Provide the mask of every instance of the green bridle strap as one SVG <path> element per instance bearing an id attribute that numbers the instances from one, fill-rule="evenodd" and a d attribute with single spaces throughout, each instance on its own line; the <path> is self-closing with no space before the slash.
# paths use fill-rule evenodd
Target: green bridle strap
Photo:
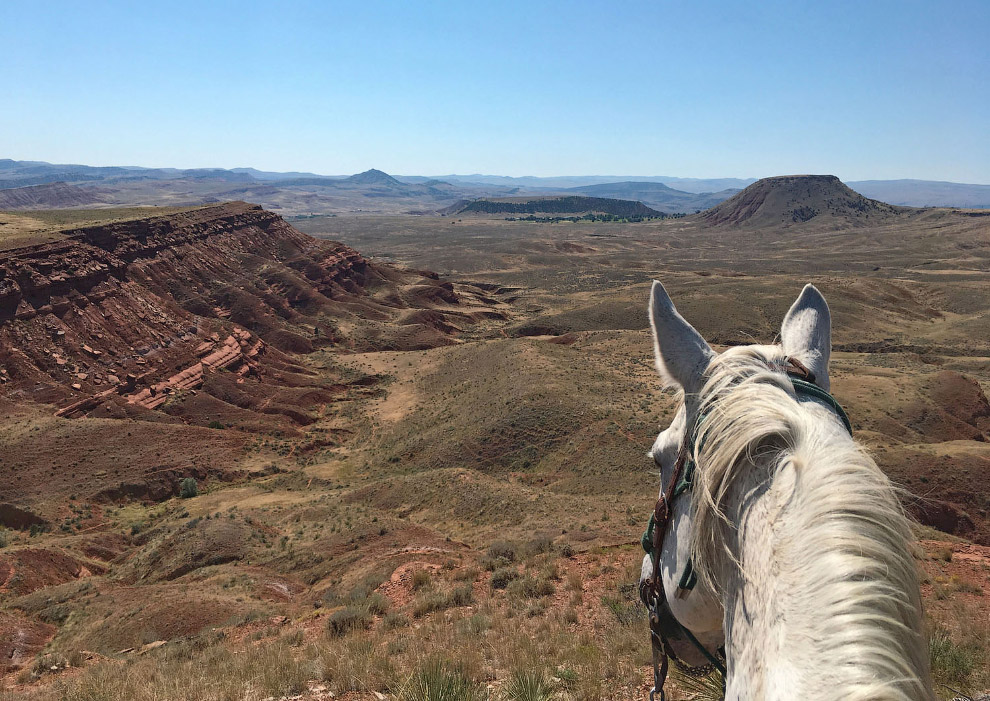
<path id="1" fill-rule="evenodd" d="M 838 416 L 849 434 L 853 435 L 853 429 L 847 414 L 842 407 L 831 394 L 813 383 L 797 378 L 792 377 L 790 380 L 797 394 L 803 394 L 819 400 L 831 407 Z"/>

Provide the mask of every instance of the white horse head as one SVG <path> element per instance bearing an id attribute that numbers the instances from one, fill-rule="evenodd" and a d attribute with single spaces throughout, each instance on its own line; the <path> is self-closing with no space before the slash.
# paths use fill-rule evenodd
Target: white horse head
<path id="1" fill-rule="evenodd" d="M 869 456 L 851 438 L 827 393 L 797 392 L 785 370 L 789 357 L 808 369 L 820 390 L 829 390 L 830 313 L 823 296 L 811 285 L 806 286 L 783 320 L 779 345 L 734 347 L 718 355 L 676 310 L 662 284 L 654 282 L 649 306 L 657 368 L 667 384 L 683 391 L 683 402 L 670 426 L 659 435 L 650 453 L 661 469 L 662 490 L 668 483 L 679 453 L 687 440 L 695 466 L 693 487 L 675 501 L 659 558 L 662 584 L 671 613 L 708 651 L 725 650 L 727 699 L 933 699 L 917 572 L 910 551 L 911 530 L 890 483 Z M 700 651 L 687 650 L 684 662 L 696 665 L 706 661 Z M 695 586 L 685 588 L 684 574 L 689 565 L 697 577 Z M 649 554 L 644 560 L 643 578 L 653 572 Z"/>

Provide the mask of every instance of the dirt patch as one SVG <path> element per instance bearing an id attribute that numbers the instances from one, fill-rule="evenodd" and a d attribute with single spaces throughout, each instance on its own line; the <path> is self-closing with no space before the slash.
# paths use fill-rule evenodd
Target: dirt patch
<path id="1" fill-rule="evenodd" d="M 55 635 L 55 627 L 31 619 L 13 612 L 0 611 L 0 674 L 11 672 L 31 662 L 34 658 Z"/>
<path id="2" fill-rule="evenodd" d="M 986 434 L 990 429 L 990 404 L 980 385 L 976 380 L 953 371 L 942 371 L 935 376 L 931 382 L 931 397 L 948 413 L 976 429 L 976 435 L 971 437 L 977 440 L 984 439 Z"/>
<path id="3" fill-rule="evenodd" d="M 43 588 L 90 576 L 103 573 L 104 567 L 93 564 L 85 564 L 60 550 L 44 548 L 26 548 L 0 554 L 0 599 L 24 595 Z"/>
<path id="4" fill-rule="evenodd" d="M 81 537 L 79 542 L 73 544 L 73 547 L 83 553 L 86 557 L 103 561 L 108 563 L 119 557 L 130 549 L 130 543 L 123 535 L 115 533 L 104 533 Z"/>
<path id="5" fill-rule="evenodd" d="M 930 612 L 944 613 L 963 607 L 979 616 L 983 622 L 990 620 L 990 547 L 970 543 L 921 540 L 920 544 L 926 556 L 922 564 L 927 576 L 921 585 L 926 608 Z"/>
<path id="6" fill-rule="evenodd" d="M 423 571 L 433 574 L 441 569 L 441 565 L 437 563 L 418 560 L 414 560 L 402 564 L 394 570 L 389 579 L 377 589 L 390 600 L 392 607 L 403 608 L 411 602 L 415 595 L 413 587 L 413 582 L 416 572 Z"/>
<path id="7" fill-rule="evenodd" d="M 0 526 L 13 529 L 26 529 L 34 525 L 45 525 L 45 520 L 28 510 L 20 508 L 11 504 L 4 503 L 0 503 Z"/>

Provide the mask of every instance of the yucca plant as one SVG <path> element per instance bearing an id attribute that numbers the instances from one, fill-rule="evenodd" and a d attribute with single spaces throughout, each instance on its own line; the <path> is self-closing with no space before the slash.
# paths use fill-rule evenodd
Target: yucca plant
<path id="1" fill-rule="evenodd" d="M 416 671 L 401 690 L 399 694 L 400 701 L 487 701 L 488 695 L 481 687 L 466 676 L 460 668 L 447 666 L 442 660 L 431 660 Z"/>
<path id="2" fill-rule="evenodd" d="M 680 688 L 691 694 L 692 701 L 723 701 L 724 697 L 723 681 L 720 672 L 714 671 L 708 675 L 699 677 L 689 675 L 680 670 L 676 665 L 672 664 L 670 676 Z"/>
<path id="3" fill-rule="evenodd" d="M 546 675 L 541 671 L 516 671 L 505 688 L 505 695 L 508 701 L 551 701 L 553 693 L 550 683 Z"/>

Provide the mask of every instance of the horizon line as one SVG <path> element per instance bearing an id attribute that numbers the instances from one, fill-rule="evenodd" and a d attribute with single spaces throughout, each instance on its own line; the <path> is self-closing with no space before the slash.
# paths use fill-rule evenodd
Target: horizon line
<path id="1" fill-rule="evenodd" d="M 535 175 L 511 175 L 478 172 L 462 173 L 453 172 L 438 174 L 404 173 L 391 172 L 374 167 L 352 173 L 321 173 L 299 170 L 267 170 L 253 166 L 198 166 L 190 167 L 168 166 L 125 165 L 119 164 L 95 165 L 85 163 L 57 162 L 28 159 L 0 158 L 0 161 L 7 160 L 13 162 L 40 163 L 53 166 L 78 166 L 96 168 L 119 168 L 145 170 L 175 170 L 179 171 L 208 170 L 225 171 L 252 170 L 262 173 L 284 174 L 293 173 L 330 178 L 345 178 L 370 171 L 377 170 L 391 176 L 432 178 L 453 177 L 467 178 L 474 177 L 485 177 L 515 179 L 535 179 L 546 180 L 570 178 L 621 178 L 633 181 L 637 178 L 667 178 L 677 180 L 697 181 L 712 180 L 729 180 L 756 181 L 771 177 L 781 177 L 801 175 L 834 175 L 834 173 L 783 173 L 759 177 L 751 176 L 743 177 L 726 175 L 705 177 L 668 175 L 583 173 L 579 174 Z M 990 183 L 981 183 L 929 178 L 906 177 L 894 178 L 862 178 L 845 180 L 838 176 L 841 182 L 888 182 L 909 181 L 981 186 L 990 187 Z"/>

